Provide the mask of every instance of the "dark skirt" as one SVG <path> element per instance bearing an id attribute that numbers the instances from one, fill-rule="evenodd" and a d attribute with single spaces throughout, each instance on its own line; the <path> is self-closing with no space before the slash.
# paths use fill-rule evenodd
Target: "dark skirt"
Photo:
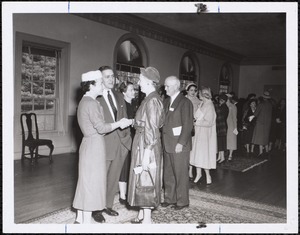
<path id="1" fill-rule="evenodd" d="M 217 136 L 217 140 L 218 152 L 223 151 L 225 151 L 227 148 L 227 136 Z"/>
<path id="2" fill-rule="evenodd" d="M 128 182 L 129 177 L 129 173 L 131 160 L 131 152 L 130 150 L 124 162 L 124 164 L 121 172 L 119 181 L 122 182 Z"/>
<path id="3" fill-rule="evenodd" d="M 245 129 L 242 133 L 243 139 L 243 144 L 251 144 L 252 142 L 253 133 L 255 125 L 254 127 L 254 125 L 250 125 L 246 131 Z"/>

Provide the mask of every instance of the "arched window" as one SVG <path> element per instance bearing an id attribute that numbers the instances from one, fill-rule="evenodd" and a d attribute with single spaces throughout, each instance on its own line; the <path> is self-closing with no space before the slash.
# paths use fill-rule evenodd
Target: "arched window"
<path id="1" fill-rule="evenodd" d="M 231 65 L 228 63 L 224 63 L 222 67 L 221 68 L 219 79 L 219 93 L 225 92 L 226 93 L 230 92 L 232 85 L 232 81 L 233 73 Z"/>
<path id="2" fill-rule="evenodd" d="M 120 84 L 123 82 L 132 82 L 136 91 L 136 96 L 139 101 L 142 99 L 138 84 L 139 77 L 140 73 L 140 68 L 148 66 L 148 55 L 146 46 L 141 38 L 134 34 L 129 33 L 122 36 L 118 41 L 115 48 L 114 57 L 114 62 L 117 78 L 116 85 Z"/>
<path id="3" fill-rule="evenodd" d="M 199 81 L 198 82 L 199 74 L 199 64 L 197 58 L 195 54 L 191 52 L 186 52 L 183 56 L 180 65 L 179 77 L 181 82 L 181 90 L 185 89 L 186 85 L 193 82 L 194 83 L 198 85 Z"/>

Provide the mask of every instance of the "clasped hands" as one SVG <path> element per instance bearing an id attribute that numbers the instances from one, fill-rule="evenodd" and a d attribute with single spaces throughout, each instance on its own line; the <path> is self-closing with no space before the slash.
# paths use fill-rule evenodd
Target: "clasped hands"
<path id="1" fill-rule="evenodd" d="M 119 120 L 120 128 L 123 129 L 133 124 L 133 119 L 121 118 L 123 119 Z"/>

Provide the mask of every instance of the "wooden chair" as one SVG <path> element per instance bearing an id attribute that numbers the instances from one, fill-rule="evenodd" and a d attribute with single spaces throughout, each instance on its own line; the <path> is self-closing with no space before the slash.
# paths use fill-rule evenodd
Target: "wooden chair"
<path id="1" fill-rule="evenodd" d="M 38 158 L 50 157 L 49 158 L 51 164 L 53 162 L 52 158 L 52 154 L 54 147 L 52 140 L 46 139 L 39 139 L 39 132 L 37 122 L 37 118 L 35 113 L 23 113 L 25 114 L 21 114 L 20 119 L 22 131 L 22 154 L 21 156 L 22 162 L 26 159 L 31 160 L 31 165 L 35 164 L 34 163 L 34 157 L 36 162 L 37 162 Z M 39 146 L 48 146 L 50 150 L 50 151 L 49 155 L 39 155 L 38 150 Z M 33 132 L 33 124 L 35 127 L 35 137 L 34 139 Z M 25 147 L 29 147 L 29 152 L 25 153 Z M 30 158 L 25 156 L 30 154 Z M 25 125 L 27 126 L 27 130 L 25 130 Z"/>

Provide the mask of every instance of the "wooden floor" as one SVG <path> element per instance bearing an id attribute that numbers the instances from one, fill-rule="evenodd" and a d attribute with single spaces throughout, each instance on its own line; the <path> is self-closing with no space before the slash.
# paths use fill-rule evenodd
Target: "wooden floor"
<path id="1" fill-rule="evenodd" d="M 28 160 L 22 165 L 20 160 L 14 160 L 14 195 L 15 217 L 15 223 L 25 222 L 30 219 L 35 218 L 47 213 L 71 206 L 73 199 L 77 181 L 77 172 L 78 156 L 74 153 L 57 155 L 53 157 L 54 163 L 50 166 L 48 159 L 40 159 L 37 165 L 32 167 Z M 211 185 L 207 186 L 205 182 L 205 178 L 195 186 L 204 191 L 219 194 L 226 196 L 235 197 L 286 208 L 286 158 L 284 152 L 274 151 L 270 156 L 269 161 L 244 173 L 221 169 L 219 167 L 211 173 L 213 181 Z"/>

